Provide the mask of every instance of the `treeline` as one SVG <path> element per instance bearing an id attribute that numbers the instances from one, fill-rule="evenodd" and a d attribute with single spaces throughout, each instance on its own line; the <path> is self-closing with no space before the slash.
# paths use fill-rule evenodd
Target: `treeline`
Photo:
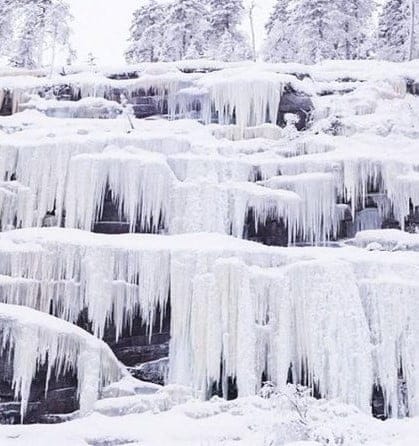
<path id="1" fill-rule="evenodd" d="M 266 36 L 258 55 L 256 55 L 254 42 L 243 30 L 244 20 L 252 22 L 252 13 L 246 9 L 242 0 L 148 0 L 135 11 L 130 29 L 130 43 L 125 55 L 128 63 L 166 61 L 205 58 L 227 61 L 235 61 L 259 58 L 271 62 L 290 62 L 315 63 L 325 59 L 359 59 L 370 58 L 403 61 L 419 57 L 419 0 L 387 0 L 380 7 L 375 0 L 277 0 L 265 26 Z M 67 0 L 0 0 L 0 60 L 16 67 L 35 68 L 42 66 L 54 66 L 55 56 L 58 50 L 64 52 L 70 64 L 75 55 L 69 43 L 71 15 Z"/>
<path id="2" fill-rule="evenodd" d="M 186 59 L 193 59 L 205 57 L 213 59 L 231 61 L 247 59 L 253 55 L 247 37 L 239 28 L 243 18 L 244 10 L 242 0 L 174 0 L 170 2 L 162 2 L 151 0 L 135 11 L 131 28 L 131 43 L 126 54 L 127 62 L 141 62 L 172 61 Z"/>
<path id="3" fill-rule="evenodd" d="M 266 38 L 258 57 L 271 62 L 290 62 L 315 63 L 325 59 L 353 59 L 376 58 L 397 61 L 409 60 L 419 56 L 418 35 L 419 0 L 387 0 L 379 10 L 375 0 L 277 0 L 266 26 Z M 253 56 L 249 39 L 240 29 L 246 11 L 242 0 L 173 0 L 168 3 L 151 0 L 135 11 L 131 29 L 130 45 L 126 55 L 127 62 L 166 61 L 200 58 L 208 58 L 229 61 L 249 59 Z"/>

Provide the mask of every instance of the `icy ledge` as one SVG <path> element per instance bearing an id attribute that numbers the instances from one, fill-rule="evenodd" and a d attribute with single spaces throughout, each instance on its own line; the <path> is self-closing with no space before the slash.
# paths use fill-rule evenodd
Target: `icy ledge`
<path id="1" fill-rule="evenodd" d="M 274 248 L 217 234 L 189 234 L 173 236 L 139 235 L 106 236 L 77 230 L 52 228 L 11 231 L 0 235 L 0 247 L 4 260 L 0 266 L 0 299 L 6 302 L 34 307 L 48 311 L 52 308 L 62 318 L 74 321 L 85 307 L 95 335 L 101 337 L 108 322 L 113 321 L 117 335 L 133 322 L 133 315 L 139 314 L 150 330 L 170 301 L 171 317 L 171 335 L 168 383 L 191 386 L 198 396 L 209 397 L 213 384 L 219 384 L 227 396 L 229 378 L 235 379 L 239 396 L 255 395 L 260 390 L 262 375 L 282 386 L 291 376 L 294 383 L 302 383 L 318 391 L 324 397 L 356 405 L 366 412 L 370 411 L 372 388 L 379 385 L 383 390 L 387 414 L 394 416 L 405 413 L 419 415 L 417 400 L 419 385 L 418 322 L 410 316 L 418 313 L 418 283 L 419 257 L 417 252 L 378 252 L 347 246 L 337 248 Z M 400 394 L 401 380 L 407 392 Z"/>
<path id="2" fill-rule="evenodd" d="M 25 307 L 4 304 L 0 304 L 0 334 L 1 356 L 6 355 L 13 369 L 13 387 L 16 399 L 21 399 L 21 418 L 23 419 L 27 410 L 32 382 L 38 370 L 43 366 L 47 366 L 47 376 L 45 390 L 47 392 L 50 379 L 54 376 L 59 376 L 70 371 L 76 371 L 78 386 L 77 392 L 80 406 L 80 412 L 84 414 L 90 411 L 98 398 L 103 387 L 122 378 L 127 372 L 117 360 L 108 345 L 76 326 L 47 314 Z"/>

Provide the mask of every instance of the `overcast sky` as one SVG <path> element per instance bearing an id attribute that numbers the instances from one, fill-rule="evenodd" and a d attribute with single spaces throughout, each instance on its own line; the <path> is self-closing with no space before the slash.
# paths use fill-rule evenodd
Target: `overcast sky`
<path id="1" fill-rule="evenodd" d="M 74 18 L 73 27 L 74 31 L 72 41 L 77 53 L 80 62 L 85 62 L 90 51 L 98 58 L 98 64 L 112 65 L 124 62 L 123 54 L 127 46 L 128 34 L 133 11 L 141 4 L 143 0 L 69 0 Z M 275 0 L 257 0 L 256 21 L 258 42 L 263 40 L 263 25 Z M 244 26 L 249 27 L 247 19 Z"/>

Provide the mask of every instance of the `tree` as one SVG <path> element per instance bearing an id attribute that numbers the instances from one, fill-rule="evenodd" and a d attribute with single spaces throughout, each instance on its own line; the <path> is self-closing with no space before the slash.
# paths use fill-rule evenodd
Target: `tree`
<path id="1" fill-rule="evenodd" d="M 370 23 L 373 10 L 373 0 L 296 0 L 290 1 L 278 0 L 266 26 L 267 34 L 265 45 L 265 58 L 271 61 L 294 61 L 306 63 L 315 63 L 324 59 L 354 59 L 364 57 L 367 39 L 370 29 Z"/>
<path id="2" fill-rule="evenodd" d="M 291 13 L 290 15 L 289 0 L 277 0 L 273 10 L 265 26 L 266 34 L 266 38 L 263 47 L 263 51 L 264 59 L 270 62 L 284 62 L 296 59 L 296 50 L 292 48 Z"/>
<path id="3" fill-rule="evenodd" d="M 127 62 L 131 63 L 146 62 L 155 62 L 160 60 L 161 56 L 163 25 L 165 14 L 165 7 L 154 0 L 151 0 L 134 12 L 132 24 L 130 30 L 130 45 L 125 55 Z"/>
<path id="4" fill-rule="evenodd" d="M 58 47 L 69 48 L 69 43 L 70 31 L 69 22 L 72 18 L 70 11 L 69 5 L 65 2 L 61 0 L 57 0 L 56 2 L 51 4 L 48 14 L 45 27 L 47 35 L 49 36 L 51 53 L 51 64 L 50 62 L 51 73 L 54 69 L 57 49 Z"/>
<path id="5" fill-rule="evenodd" d="M 366 54 L 370 35 L 371 25 L 374 8 L 373 0 L 345 0 L 340 3 L 340 14 L 339 23 L 344 33 L 338 33 L 337 54 L 338 58 L 345 59 L 353 59 L 364 58 Z"/>
<path id="6" fill-rule="evenodd" d="M 33 0 L 31 1 L 27 1 L 23 4 L 22 9 L 23 24 L 17 37 L 11 59 L 11 64 L 16 67 L 33 69 L 41 64 L 40 56 L 43 43 L 43 36 L 44 32 L 43 27 L 45 20 L 45 10 L 47 3 L 43 1 Z"/>
<path id="7" fill-rule="evenodd" d="M 209 29 L 208 12 L 200 0 L 176 0 L 168 5 L 167 10 L 167 18 L 162 22 L 163 34 L 163 39 L 161 60 L 170 61 L 180 60 L 188 58 L 199 58 L 205 55 L 208 47 L 207 34 Z"/>
<path id="8" fill-rule="evenodd" d="M 15 40 L 13 49 L 10 58 L 11 64 L 17 67 L 34 68 L 42 66 L 45 51 L 50 50 L 52 54 L 52 63 L 54 63 L 57 45 L 67 46 L 70 34 L 69 23 L 71 16 L 68 4 L 63 0 L 21 0 L 18 7 L 21 24 Z"/>
<path id="9" fill-rule="evenodd" d="M 403 61 L 408 60 L 414 57 L 415 49 L 415 30 L 416 26 L 415 13 L 415 5 L 413 1 L 409 0 L 388 0 L 384 5 L 379 17 L 379 21 L 377 41 L 377 53 L 380 58 L 393 61 Z"/>
<path id="10" fill-rule="evenodd" d="M 245 11 L 242 0 L 209 0 L 209 18 L 208 16 L 209 26 L 208 34 L 209 48 L 207 54 L 211 58 L 228 61 L 247 59 L 251 57 L 251 49 L 245 35 L 239 29 Z"/>
<path id="11" fill-rule="evenodd" d="M 338 23 L 340 15 L 338 1 L 320 0 L 297 0 L 290 11 L 290 23 L 291 35 L 297 51 L 298 61 L 305 63 L 315 63 L 321 60 L 329 58 L 336 58 L 336 41 L 337 31 L 342 31 Z"/>
<path id="12" fill-rule="evenodd" d="M 13 17 L 13 7 L 12 0 L 0 0 L 0 57 L 7 56 L 11 48 L 12 43 L 13 31 L 13 23 L 12 25 Z"/>

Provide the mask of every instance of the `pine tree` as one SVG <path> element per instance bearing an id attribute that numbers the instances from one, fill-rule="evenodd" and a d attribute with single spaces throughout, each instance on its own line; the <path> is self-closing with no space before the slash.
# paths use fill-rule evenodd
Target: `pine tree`
<path id="1" fill-rule="evenodd" d="M 373 0 L 344 0 L 340 2 L 339 10 L 340 14 L 338 21 L 339 25 L 342 32 L 337 34 L 338 40 L 336 51 L 338 58 L 350 60 L 364 57 L 368 49 L 368 41 L 370 37 L 371 24 L 374 7 Z"/>
<path id="2" fill-rule="evenodd" d="M 273 10 L 265 26 L 266 34 L 266 38 L 262 49 L 264 59 L 270 62 L 285 62 L 296 58 L 295 50 L 292 46 L 292 37 L 290 7 L 290 0 L 277 0 Z"/>
<path id="3" fill-rule="evenodd" d="M 165 7 L 154 0 L 151 0 L 136 11 L 135 10 L 130 32 L 130 39 L 131 43 L 125 55 L 127 62 L 131 63 L 144 62 L 157 62 L 161 57 L 162 37 L 163 29 L 163 23 L 165 15 Z"/>
<path id="4" fill-rule="evenodd" d="M 40 57 L 43 44 L 44 29 L 43 28 L 45 20 L 45 9 L 48 3 L 35 0 L 28 0 L 23 4 L 22 9 L 23 24 L 15 42 L 15 47 L 11 59 L 11 64 L 16 67 L 25 68 L 29 68 L 29 69 L 38 67 L 41 63 Z"/>
<path id="5" fill-rule="evenodd" d="M 377 48 L 377 53 L 380 58 L 395 61 L 404 61 L 410 59 L 410 40 L 412 13 L 411 0 L 388 0 L 385 4 L 379 17 L 378 37 Z"/>
<path id="6" fill-rule="evenodd" d="M 50 50 L 53 54 L 52 59 L 54 59 L 57 45 L 67 45 L 70 33 L 68 24 L 71 18 L 71 16 L 68 4 L 63 0 L 21 0 L 19 7 L 19 15 L 22 23 L 16 37 L 10 59 L 11 64 L 17 67 L 34 68 L 41 66 L 43 62 L 43 57 L 46 50 Z"/>
<path id="7" fill-rule="evenodd" d="M 0 0 L 0 58 L 7 56 L 11 48 L 12 43 L 13 31 L 13 5 L 12 0 Z"/>
<path id="8" fill-rule="evenodd" d="M 373 8 L 373 0 L 294 0 L 290 1 L 278 0 L 273 12 L 266 26 L 267 32 L 267 38 L 264 51 L 266 59 L 272 61 L 293 61 L 307 63 L 315 63 L 325 59 L 354 59 L 364 57 L 366 50 L 366 44 L 370 29 L 370 24 Z"/>
<path id="9" fill-rule="evenodd" d="M 290 20 L 291 36 L 299 62 L 308 63 L 315 63 L 321 60 L 329 58 L 336 58 L 336 39 L 337 31 L 341 32 L 338 21 L 340 13 L 338 2 L 327 0 L 297 0 L 290 10 Z"/>
<path id="10" fill-rule="evenodd" d="M 45 28 L 48 38 L 51 51 L 51 72 L 54 68 L 57 50 L 60 47 L 68 49 L 69 45 L 70 29 L 69 22 L 72 18 L 70 11 L 69 5 L 65 2 L 61 0 L 56 0 L 50 7 L 47 14 Z"/>
<path id="11" fill-rule="evenodd" d="M 163 42 L 162 47 L 161 60 L 170 61 L 180 60 L 188 58 L 198 58 L 203 57 L 206 53 L 208 45 L 207 38 L 208 26 L 208 13 L 201 0 L 176 0 L 167 6 L 167 16 L 163 23 Z"/>
<path id="12" fill-rule="evenodd" d="M 242 0 L 209 0 L 209 29 L 208 40 L 210 43 L 207 55 L 212 58 L 226 61 L 230 61 L 247 59 L 251 57 L 251 49 L 248 41 L 245 35 L 239 30 L 239 26 L 243 18 L 244 8 Z"/>

